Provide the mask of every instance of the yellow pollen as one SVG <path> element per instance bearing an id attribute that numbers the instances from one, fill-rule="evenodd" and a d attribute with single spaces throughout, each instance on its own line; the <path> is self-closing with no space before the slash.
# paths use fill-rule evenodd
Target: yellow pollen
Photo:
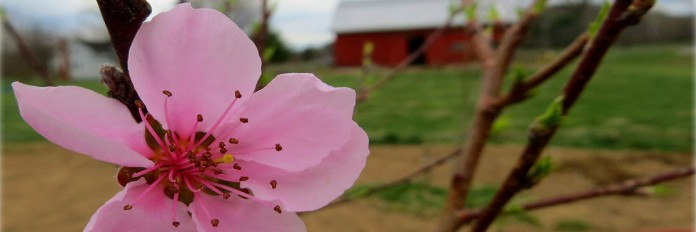
<path id="1" fill-rule="evenodd" d="M 222 156 L 224 157 L 219 158 L 214 160 L 217 163 L 230 163 L 234 161 L 235 159 L 233 155 L 231 154 L 226 154 Z"/>

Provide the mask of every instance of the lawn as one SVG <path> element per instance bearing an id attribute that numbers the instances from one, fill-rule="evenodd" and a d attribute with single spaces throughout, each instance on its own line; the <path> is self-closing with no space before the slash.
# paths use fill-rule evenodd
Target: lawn
<path id="1" fill-rule="evenodd" d="M 692 148 L 693 75 L 692 60 L 691 48 L 685 45 L 646 45 L 634 47 L 616 47 L 611 51 L 592 82 L 552 142 L 554 146 L 609 149 L 639 149 L 689 152 Z M 474 64 L 466 67 L 430 68 L 415 68 L 406 71 L 357 108 L 355 119 L 369 134 L 373 143 L 456 143 L 460 141 L 473 112 L 473 107 L 478 93 L 480 73 Z M 526 128 L 534 117 L 540 114 L 559 93 L 573 66 L 569 66 L 537 91 L 535 96 L 530 100 L 514 106 L 504 112 L 500 128 L 492 137 L 491 142 L 520 144 L 525 142 Z M 8 81 L 3 81 L 3 142 L 14 143 L 19 142 L 40 141 L 41 137 L 31 130 L 19 117 L 16 104 Z M 360 76 L 360 69 L 331 69 L 302 66 L 291 68 L 274 66 L 272 70 L 313 71 L 330 85 L 356 87 Z M 517 64 L 531 70 L 550 58 L 549 52 L 525 51 L 521 54 L 525 62 Z M 83 86 L 104 93 L 105 89 L 96 81 L 74 81 L 66 84 Z"/>

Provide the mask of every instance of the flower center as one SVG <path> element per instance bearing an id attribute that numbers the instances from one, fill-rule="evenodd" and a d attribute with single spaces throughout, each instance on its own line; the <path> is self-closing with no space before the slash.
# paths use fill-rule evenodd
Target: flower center
<path id="1" fill-rule="evenodd" d="M 142 197 L 157 188 L 164 189 L 163 194 L 172 199 L 172 225 L 177 227 L 181 224 L 176 218 L 176 208 L 179 201 L 189 206 L 201 193 L 229 199 L 233 194 L 243 199 L 249 199 L 268 206 L 278 213 L 282 212 L 280 206 L 272 205 L 265 201 L 255 198 L 251 189 L 241 187 L 240 182 L 247 181 L 251 177 L 239 175 L 238 171 L 242 170 L 242 166 L 236 162 L 233 152 L 237 154 L 262 150 L 270 150 L 281 151 L 282 147 L 279 143 L 273 146 L 242 150 L 234 148 L 241 142 L 237 139 L 232 138 L 221 140 L 212 134 L 226 117 L 242 94 L 236 90 L 235 97 L 222 114 L 212 125 L 207 132 L 197 131 L 199 123 L 203 121 L 203 115 L 198 114 L 195 120 L 194 132 L 189 135 L 183 136 L 173 130 L 164 130 L 161 124 L 149 114 L 143 112 L 144 105 L 140 100 L 136 101 L 140 115 L 147 130 L 145 137 L 147 143 L 153 152 L 149 158 L 155 163 L 151 168 L 139 168 L 123 167 L 119 170 L 118 181 L 123 186 L 144 177 L 149 186 L 132 201 L 124 206 L 124 210 L 129 210 L 136 206 Z M 170 91 L 164 90 L 163 94 L 167 96 L 164 103 L 164 119 L 171 128 L 169 113 L 169 100 L 173 95 Z M 220 224 L 220 220 L 211 215 L 201 200 L 195 203 L 201 206 L 202 212 L 211 218 L 211 226 L 216 227 Z M 249 119 L 241 117 L 237 125 L 228 131 L 218 133 L 222 135 L 229 134 L 238 125 L 248 123 Z M 273 179 L 269 184 L 275 189 L 278 183 Z"/>

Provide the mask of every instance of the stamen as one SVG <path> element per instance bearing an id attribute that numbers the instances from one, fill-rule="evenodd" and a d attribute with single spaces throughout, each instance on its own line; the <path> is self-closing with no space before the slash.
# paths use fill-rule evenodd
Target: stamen
<path id="1" fill-rule="evenodd" d="M 274 212 L 275 211 L 280 214 L 281 212 L 282 214 L 282 211 L 280 207 L 281 206 L 276 205 L 274 208 Z"/>
<path id="2" fill-rule="evenodd" d="M 193 133 L 190 135 L 189 140 L 189 145 L 192 146 L 188 149 L 190 150 L 192 150 L 196 147 L 194 146 L 196 131 L 198 127 L 198 124 L 203 121 L 203 116 L 200 114 L 198 114 L 197 117 L 195 124 L 194 122 Z"/>
<path id="3" fill-rule="evenodd" d="M 276 189 L 277 187 L 277 181 L 276 180 L 272 180 L 270 183 L 270 184 L 272 188 L 272 189 Z"/>
<path id="4" fill-rule="evenodd" d="M 211 185 L 210 186 L 210 181 L 204 180 L 203 179 L 194 177 L 196 181 L 197 181 L 201 184 L 202 184 L 212 191 L 220 195 L 223 195 L 223 192 Z"/>
<path id="5" fill-rule="evenodd" d="M 253 152 L 255 152 L 267 150 L 272 150 L 279 151 L 278 148 L 280 147 L 276 146 L 280 144 L 276 144 L 275 146 L 269 147 L 252 148 L 245 150 L 236 151 L 237 154 L 243 154 Z M 282 147 L 279 148 L 282 150 Z"/>
<path id="6" fill-rule="evenodd" d="M 235 138 L 230 138 L 228 142 L 231 144 L 237 144 L 240 142 Z"/>
<path id="7" fill-rule="evenodd" d="M 261 200 L 251 195 L 251 190 L 247 188 L 244 188 L 245 191 L 239 190 L 228 186 L 213 182 L 209 183 L 221 189 L 231 191 L 229 192 L 234 192 L 239 196 L 245 199 L 250 199 L 256 202 L 270 207 L 272 206 L 269 202 Z M 223 197 L 224 199 L 224 195 L 223 193 Z"/>
<path id="8" fill-rule="evenodd" d="M 155 170 L 163 166 L 163 163 L 159 163 L 154 165 L 153 166 L 141 171 L 136 173 L 131 176 L 135 178 L 136 178 L 146 174 Z"/>
<path id="9" fill-rule="evenodd" d="M 192 186 L 188 178 L 186 177 L 184 178 L 183 179 L 185 184 L 188 188 L 191 191 L 195 193 L 202 191 L 200 190 L 202 189 L 195 188 Z"/>
<path id="10" fill-rule="evenodd" d="M 143 112 L 142 108 L 139 107 L 138 111 L 140 116 L 143 120 L 143 122 L 153 138 L 155 139 L 158 144 L 163 149 L 165 149 L 164 143 L 161 140 L 150 124 Z M 136 100 L 136 105 L 139 101 L 141 105 L 143 103 L 138 100 Z"/>
<path id="11" fill-rule="evenodd" d="M 248 123 L 249 119 L 248 121 L 248 118 L 241 117 L 239 120 L 240 120 L 240 122 L 244 123 Z"/>
<path id="12" fill-rule="evenodd" d="M 178 204 L 179 193 L 177 190 L 174 194 L 173 200 L 172 215 L 172 224 L 174 227 L 178 227 L 180 224 L 181 223 L 176 220 L 176 211 Z"/>
<path id="13" fill-rule="evenodd" d="M 225 143 L 223 142 L 219 142 L 219 148 L 225 148 Z"/>
<path id="14" fill-rule="evenodd" d="M 168 127 L 171 129 L 172 125 L 170 122 L 169 112 L 168 107 L 169 103 L 169 99 L 172 95 L 170 91 L 164 90 L 163 93 L 168 96 L 165 98 L 164 107 L 164 113 L 165 121 Z"/>
<path id="15" fill-rule="evenodd" d="M 199 140 L 194 147 L 197 147 L 205 141 L 217 128 L 230 111 L 238 98 L 234 98 L 230 104 L 225 110 L 223 113 L 213 125 L 209 130 L 204 137 Z"/>
<path id="16" fill-rule="evenodd" d="M 240 182 L 245 181 L 246 181 L 250 178 L 246 176 L 241 176 L 239 179 Z"/>
<path id="17" fill-rule="evenodd" d="M 235 163 L 233 166 L 233 169 L 237 170 L 241 170 L 242 168 L 239 164 Z"/>
<path id="18" fill-rule="evenodd" d="M 275 149 L 276 151 L 280 151 L 284 148 L 278 143 L 276 144 L 275 145 Z"/>
<path id="19" fill-rule="evenodd" d="M 212 216 L 208 210 L 205 206 L 202 201 L 196 201 L 195 198 L 199 196 L 196 194 L 201 194 L 199 193 L 194 193 L 194 201 L 199 205 L 203 212 L 204 216 L 210 217 Z M 213 227 L 217 227 L 219 224 L 219 220 L 214 218 L 214 219 L 211 220 L 211 223 Z"/>
<path id="20" fill-rule="evenodd" d="M 165 176 L 163 175 L 162 175 L 154 182 L 149 186 L 142 192 L 140 194 L 131 204 L 126 204 L 128 205 L 124 206 L 124 210 L 128 210 L 132 209 L 133 205 L 135 205 L 139 200 L 153 189 L 163 180 Z"/>
<path id="21" fill-rule="evenodd" d="M 242 96 L 241 92 L 238 90 L 236 90 L 235 93 L 235 97 L 237 98 L 241 98 Z"/>

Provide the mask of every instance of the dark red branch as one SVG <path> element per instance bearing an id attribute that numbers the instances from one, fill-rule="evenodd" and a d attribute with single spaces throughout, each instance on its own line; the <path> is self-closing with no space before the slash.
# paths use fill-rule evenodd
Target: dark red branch
<path id="1" fill-rule="evenodd" d="M 141 121 L 137 107 L 134 102 L 140 98 L 134 88 L 129 75 L 127 66 L 129 50 L 133 40 L 137 32 L 144 21 L 151 14 L 151 9 L 146 0 L 97 0 L 98 5 L 109 34 L 116 53 L 123 71 L 119 70 L 115 67 L 110 65 L 102 65 L 100 72 L 102 83 L 109 88 L 108 96 L 118 100 L 129 108 L 132 115 L 137 122 Z"/>
<path id="2" fill-rule="evenodd" d="M 128 55 L 131 44 L 138 30 L 146 18 L 150 15 L 151 11 L 150 5 L 144 0 L 97 0 L 98 5 L 103 19 L 108 30 L 114 48 L 119 59 L 119 62 L 124 72 L 128 75 L 128 66 L 127 68 Z"/>
<path id="3" fill-rule="evenodd" d="M 520 207 L 524 210 L 532 210 L 572 203 L 584 200 L 593 199 L 599 197 L 618 195 L 625 195 L 630 196 L 635 194 L 640 188 L 659 184 L 664 182 L 691 176 L 694 174 L 694 167 L 685 167 L 676 169 L 663 173 L 657 175 L 640 178 L 632 179 L 617 183 L 599 187 L 584 191 L 556 196 L 524 204 Z M 465 211 L 461 212 L 459 215 L 463 223 L 467 223 L 475 219 L 481 215 L 482 210 Z"/>
<path id="4" fill-rule="evenodd" d="M 577 100 L 596 70 L 610 47 L 623 29 L 638 22 L 641 17 L 651 8 L 653 4 L 645 4 L 646 1 L 617 0 L 611 8 L 599 31 L 589 45 L 588 49 L 576 69 L 571 76 L 563 91 L 562 106 L 562 115 L 567 115 L 570 109 Z M 472 231 L 481 232 L 487 229 L 510 199 L 520 191 L 529 186 L 529 181 L 527 174 L 538 159 L 540 155 L 558 128 L 558 123 L 542 128 L 530 128 L 528 143 L 524 151 L 492 201 L 483 211 L 472 227 Z"/>

